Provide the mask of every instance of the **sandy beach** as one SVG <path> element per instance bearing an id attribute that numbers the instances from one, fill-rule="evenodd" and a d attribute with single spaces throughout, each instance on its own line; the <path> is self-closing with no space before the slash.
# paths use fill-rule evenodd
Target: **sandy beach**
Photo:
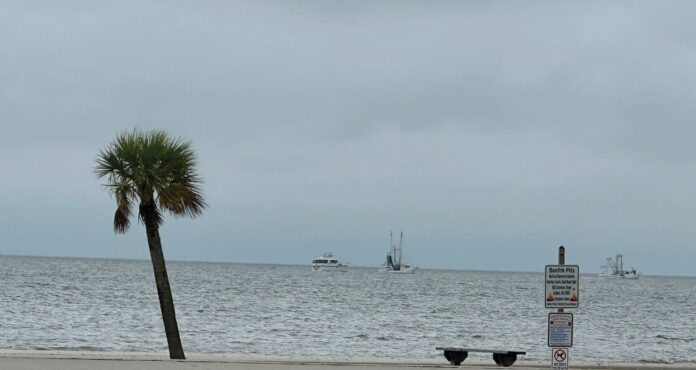
<path id="1" fill-rule="evenodd" d="M 178 369 L 220 370 L 225 369 L 250 370 L 268 370 L 272 369 L 297 370 L 333 369 L 339 367 L 343 369 L 380 370 L 402 370 L 418 368 L 430 369 L 441 368 L 458 368 L 447 364 L 446 360 L 428 359 L 360 358 L 347 358 L 285 357 L 237 354 L 207 354 L 193 353 L 187 355 L 187 360 L 179 361 L 169 360 L 166 353 L 122 352 L 41 351 L 17 350 L 1 350 L 0 355 L 0 369 L 15 370 L 37 370 L 41 369 L 60 370 L 86 370 L 91 369 L 120 370 L 143 369 L 147 370 Z M 603 363 L 571 363 L 571 368 L 594 369 L 622 369 L 661 370 L 696 369 L 696 364 Z M 490 369 L 499 369 L 492 360 L 484 357 L 466 359 L 461 368 Z M 550 369 L 550 364 L 537 361 L 527 361 L 520 359 L 511 368 L 538 369 Z"/>

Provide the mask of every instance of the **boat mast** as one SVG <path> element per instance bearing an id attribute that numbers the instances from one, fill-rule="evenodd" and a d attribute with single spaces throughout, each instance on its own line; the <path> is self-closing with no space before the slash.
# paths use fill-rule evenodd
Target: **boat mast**
<path id="1" fill-rule="evenodd" d="M 395 247 L 393 243 L 393 235 L 391 231 L 390 232 L 390 251 L 391 263 L 392 269 L 397 269 L 395 263 L 396 265 L 396 256 Z"/>
<path id="2" fill-rule="evenodd" d="M 398 271 L 399 270 L 401 269 L 402 252 L 403 240 L 403 232 L 401 232 L 400 235 L 400 240 L 398 250 L 398 255 L 396 263 Z"/>
<path id="3" fill-rule="evenodd" d="M 393 233 L 394 232 L 390 231 L 390 240 L 389 249 L 386 258 L 385 264 L 385 268 L 386 268 L 390 270 L 394 270 L 395 269 L 394 264 L 394 257 L 393 248 L 394 250 L 393 243 Z"/>

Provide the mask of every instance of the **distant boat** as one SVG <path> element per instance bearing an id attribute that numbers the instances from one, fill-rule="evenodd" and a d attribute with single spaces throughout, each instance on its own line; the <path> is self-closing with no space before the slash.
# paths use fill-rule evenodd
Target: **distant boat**
<path id="1" fill-rule="evenodd" d="M 390 231 L 390 247 L 385 260 L 379 271 L 384 272 L 413 274 L 418 268 L 406 263 L 403 257 L 403 232 L 401 232 L 400 240 L 398 246 L 394 245 L 393 240 L 393 235 Z"/>
<path id="2" fill-rule="evenodd" d="M 332 271 L 345 272 L 348 264 L 341 263 L 338 259 L 334 257 L 333 253 L 329 252 L 325 252 L 322 256 L 315 258 L 312 262 L 312 271 Z"/>
<path id="3" fill-rule="evenodd" d="M 608 257 L 605 262 L 599 275 L 601 277 L 617 278 L 634 279 L 639 279 L 640 273 L 633 267 L 629 270 L 625 270 L 623 264 L 623 258 L 622 254 L 617 254 L 614 260 L 610 257 Z"/>

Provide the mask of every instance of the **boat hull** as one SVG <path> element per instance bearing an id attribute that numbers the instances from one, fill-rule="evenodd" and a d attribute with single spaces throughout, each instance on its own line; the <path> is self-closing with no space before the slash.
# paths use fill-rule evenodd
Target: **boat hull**
<path id="1" fill-rule="evenodd" d="M 313 271 L 322 272 L 346 272 L 347 270 L 347 266 L 343 265 L 337 266 L 315 266 L 317 265 L 311 267 Z"/>
<path id="2" fill-rule="evenodd" d="M 414 274 L 417 270 L 417 268 L 404 269 L 400 270 L 396 270 L 384 268 L 382 268 L 377 271 L 381 272 L 395 274 Z"/>
<path id="3" fill-rule="evenodd" d="M 605 275 L 599 274 L 601 275 L 597 275 L 602 278 L 617 279 L 622 279 L 635 280 L 639 279 L 640 275 L 641 274 L 626 274 L 622 276 L 623 275 L 616 275 L 608 274 L 610 275 Z"/>

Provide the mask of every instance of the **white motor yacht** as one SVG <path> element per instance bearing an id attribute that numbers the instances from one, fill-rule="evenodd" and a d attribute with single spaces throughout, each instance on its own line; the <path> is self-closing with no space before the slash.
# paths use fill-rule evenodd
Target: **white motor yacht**
<path id="1" fill-rule="evenodd" d="M 342 263 L 330 252 L 325 252 L 322 256 L 315 258 L 312 262 L 312 271 L 335 271 L 346 272 L 347 264 Z"/>

